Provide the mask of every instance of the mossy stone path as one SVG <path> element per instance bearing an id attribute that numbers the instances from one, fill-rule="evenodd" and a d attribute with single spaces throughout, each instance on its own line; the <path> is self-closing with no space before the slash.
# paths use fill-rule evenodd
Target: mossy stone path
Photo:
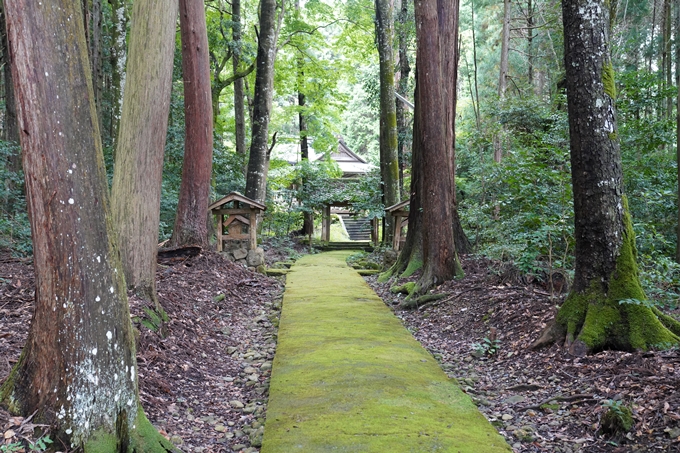
<path id="1" fill-rule="evenodd" d="M 279 330 L 279 339 L 273 368 L 262 453 L 290 453 L 355 452 L 359 453 L 442 452 L 479 453 L 511 452 L 509 446 L 452 380 L 448 379 L 431 355 L 417 342 L 356 272 L 344 263 L 349 251 L 305 256 L 294 265 L 288 275 Z"/>

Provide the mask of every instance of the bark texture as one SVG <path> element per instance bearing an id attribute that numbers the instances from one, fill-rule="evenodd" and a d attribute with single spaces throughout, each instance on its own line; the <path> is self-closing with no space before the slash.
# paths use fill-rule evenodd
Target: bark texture
<path id="1" fill-rule="evenodd" d="M 251 123 L 252 127 L 251 144 L 247 171 L 245 196 L 261 203 L 265 203 L 266 193 L 266 185 L 269 162 L 268 143 L 268 133 L 271 111 L 273 92 L 274 67 L 277 50 L 277 43 L 282 12 L 277 19 L 277 5 L 276 0 L 260 0 L 260 29 L 256 62 L 256 75 Z"/>
<path id="2" fill-rule="evenodd" d="M 81 8 L 78 0 L 67 0 L 37 3 L 25 0 L 5 1 L 13 62 L 13 76 L 18 105 L 29 214 L 32 232 L 36 280 L 35 309 L 26 345 L 19 361 L 2 387 L 1 398 L 11 411 L 27 416 L 35 413 L 34 421 L 50 424 L 59 441 L 74 449 L 102 452 L 172 450 L 172 446 L 153 429 L 138 406 L 136 363 L 132 328 L 129 316 L 125 286 L 109 212 L 107 187 Z"/>
<path id="3" fill-rule="evenodd" d="M 299 109 L 298 115 L 301 158 L 303 160 L 309 160 L 309 147 L 308 132 L 306 112 L 306 97 L 304 93 L 305 84 L 304 71 L 304 61 L 301 55 L 297 60 L 297 70 L 298 105 Z M 312 212 L 303 212 L 303 227 L 302 229 L 303 235 L 313 235 L 313 216 Z M 300 182 L 304 186 L 308 182 L 304 179 Z M 296 8 L 299 12 L 299 2 L 296 2 Z"/>
<path id="4" fill-rule="evenodd" d="M 380 165 L 382 185 L 383 202 L 385 206 L 392 206 L 400 201 L 397 120 L 395 97 L 395 83 L 394 70 L 395 62 L 393 44 L 395 35 L 394 30 L 394 0 L 375 0 L 376 26 L 376 33 L 379 58 L 380 84 Z M 383 232 L 383 243 L 389 244 L 392 242 L 393 220 L 392 216 L 387 213 Z"/>
<path id="5" fill-rule="evenodd" d="M 511 7 L 511 0 L 504 0 L 504 7 L 503 22 L 501 40 L 500 68 L 499 73 L 498 94 L 501 105 L 504 104 L 506 95 L 509 66 L 510 33 Z M 498 163 L 502 162 L 503 148 L 502 142 L 504 133 L 502 126 L 501 130 L 495 134 L 493 138 L 494 152 L 494 161 Z M 497 211 L 501 206 L 496 206 Z"/>
<path id="6" fill-rule="evenodd" d="M 200 0 L 180 0 L 180 25 L 182 41 L 182 63 L 184 87 L 185 124 L 185 148 L 179 199 L 171 244 L 175 246 L 197 245 L 208 246 L 207 219 L 212 171 L 213 139 L 213 121 L 211 99 L 210 68 L 204 2 Z"/>
<path id="7" fill-rule="evenodd" d="M 454 145 L 455 89 L 457 58 L 458 1 L 417 0 L 415 9 L 418 47 L 416 61 L 416 106 L 421 105 L 416 111 L 415 127 L 420 131 L 414 135 L 414 149 L 420 150 L 422 162 L 422 190 L 421 194 L 423 238 L 423 273 L 418 283 L 419 292 L 423 292 L 433 286 L 462 274 L 454 242 L 453 227 L 453 195 L 455 179 L 453 173 L 455 166 L 453 162 Z"/>
<path id="8" fill-rule="evenodd" d="M 408 0 L 402 0 L 397 19 L 398 27 L 398 65 L 399 69 L 398 74 L 398 92 L 407 99 L 408 81 L 411 68 L 408 57 L 408 37 L 407 28 L 409 23 L 408 10 Z M 404 166 L 405 160 L 404 156 L 405 152 L 408 147 L 408 140 L 407 136 L 408 126 L 406 117 L 404 104 L 400 101 L 396 101 L 397 134 L 398 140 L 397 150 L 399 170 L 399 186 L 402 195 L 407 195 L 407 188 L 404 187 Z"/>
<path id="9" fill-rule="evenodd" d="M 677 213 L 676 238 L 676 245 L 675 258 L 677 263 L 680 263 L 680 39 L 676 38 L 675 43 L 675 77 L 677 94 L 676 95 L 676 157 L 677 173 L 678 199 L 676 200 L 678 208 Z M 680 5 L 676 0 L 675 16 L 676 24 L 680 24 Z"/>
<path id="10" fill-rule="evenodd" d="M 6 27 L 4 2 L 0 2 L 0 35 L 2 38 L 2 55 L 5 101 L 5 112 L 3 128 L 3 139 L 7 141 L 19 143 L 19 132 L 15 98 L 11 67 L 12 64 Z M 11 159 L 8 166 L 8 170 L 14 172 L 19 170 L 21 165 L 21 156 L 17 154 L 16 158 Z"/>
<path id="11" fill-rule="evenodd" d="M 564 338 L 572 354 L 583 355 L 589 351 L 610 348 L 629 350 L 643 349 L 679 341 L 680 323 L 658 316 L 658 312 L 643 303 L 646 298 L 639 282 L 634 234 L 623 191 L 621 160 L 616 128 L 614 75 L 608 48 L 609 13 L 604 1 L 564 0 L 563 17 L 565 32 L 565 56 L 575 219 L 575 277 L 572 289 L 557 315 L 555 323 L 546 330 L 535 346 Z"/>
<path id="12" fill-rule="evenodd" d="M 123 97 L 125 82 L 127 51 L 126 36 L 127 38 L 128 12 L 126 0 L 109 0 L 112 12 L 112 25 L 110 30 L 111 36 L 111 44 L 109 56 L 111 69 L 111 83 L 109 88 L 111 100 L 111 108 L 109 129 L 109 133 L 113 140 L 117 140 L 113 144 L 113 148 L 116 149 L 120 122 L 122 111 Z"/>
<path id="13" fill-rule="evenodd" d="M 172 72 L 175 43 L 175 27 L 177 19 L 177 5 L 174 1 L 160 0 L 136 0 L 133 6 L 133 19 L 130 35 L 129 55 L 127 67 L 127 87 L 124 94 L 123 108 L 118 139 L 112 188 L 112 214 L 118 233 L 118 242 L 127 285 L 143 298 L 157 302 L 155 278 L 160 208 L 161 183 L 172 83 Z"/>
<path id="14" fill-rule="evenodd" d="M 240 76 L 234 82 L 234 106 L 235 128 L 235 137 L 236 151 L 239 155 L 246 156 L 246 139 L 244 93 L 244 82 Z M 233 71 L 237 75 L 240 63 L 240 51 L 242 43 L 241 18 L 241 0 L 232 0 L 232 38 L 235 45 L 235 50 L 232 57 Z"/>
<path id="15" fill-rule="evenodd" d="M 423 173 L 421 156 L 422 152 L 421 148 L 414 147 L 412 157 L 412 162 L 408 227 L 406 239 L 403 247 L 400 252 L 394 265 L 388 270 L 379 276 L 378 280 L 383 283 L 393 277 L 408 277 L 423 267 L 422 216 L 421 202 L 422 184 L 422 175 Z M 420 130 L 417 123 L 418 122 L 420 105 L 416 102 L 414 115 L 416 124 L 414 124 L 413 137 L 413 143 L 420 142 L 419 134 Z"/>

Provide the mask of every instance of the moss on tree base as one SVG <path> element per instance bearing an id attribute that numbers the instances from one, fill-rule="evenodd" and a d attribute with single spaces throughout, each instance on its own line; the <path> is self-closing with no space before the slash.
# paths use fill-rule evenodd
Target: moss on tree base
<path id="1" fill-rule="evenodd" d="M 127 432 L 120 432 L 116 434 L 102 431 L 97 431 L 83 447 L 83 453 L 117 453 L 123 451 L 130 453 L 180 453 L 180 450 L 158 432 L 158 431 L 148 420 L 140 406 L 137 412 L 137 417 L 133 426 L 132 430 L 128 432 L 123 426 L 118 428 Z"/>
<path id="2" fill-rule="evenodd" d="M 576 355 L 583 355 L 588 352 L 606 349 L 629 350 L 647 350 L 651 348 L 661 348 L 680 343 L 680 322 L 662 313 L 648 304 L 639 280 L 635 239 L 627 203 L 624 196 L 624 219 L 623 240 L 614 270 L 608 280 L 608 287 L 594 279 L 585 291 L 572 290 L 557 314 L 554 324 L 547 328 L 532 347 L 538 347 L 563 339 L 570 352 Z"/>

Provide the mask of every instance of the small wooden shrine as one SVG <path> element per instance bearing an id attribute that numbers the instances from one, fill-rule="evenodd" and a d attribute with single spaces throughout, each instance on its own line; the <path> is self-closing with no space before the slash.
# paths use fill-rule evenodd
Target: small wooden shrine
<path id="1" fill-rule="evenodd" d="M 217 251 L 223 251 L 224 241 L 238 241 L 243 242 L 248 241 L 249 245 L 249 249 L 253 250 L 257 248 L 257 215 L 266 210 L 266 206 L 258 202 L 248 198 L 237 192 L 231 192 L 231 193 L 209 205 L 209 210 L 217 219 Z"/>
<path id="2" fill-rule="evenodd" d="M 390 214 L 391 214 L 394 220 L 393 225 L 393 250 L 398 251 L 400 250 L 402 241 L 402 229 L 408 225 L 408 223 L 410 200 L 406 200 L 386 208 L 385 211 Z"/>

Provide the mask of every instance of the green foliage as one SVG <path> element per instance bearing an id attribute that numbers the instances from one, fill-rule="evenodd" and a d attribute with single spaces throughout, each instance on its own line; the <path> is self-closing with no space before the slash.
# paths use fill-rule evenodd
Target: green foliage
<path id="1" fill-rule="evenodd" d="M 43 436 L 39 438 L 34 442 L 31 442 L 27 440 L 23 442 L 14 442 L 6 444 L 0 445 L 0 452 L 2 453 L 25 452 L 27 447 L 29 451 L 36 452 L 42 452 L 46 451 L 53 442 L 49 436 Z"/>
<path id="2" fill-rule="evenodd" d="M 609 435 L 616 437 L 621 437 L 631 429 L 634 423 L 631 409 L 620 400 L 614 400 L 608 399 L 601 402 L 602 406 L 606 410 L 600 421 L 600 431 L 602 434 Z"/>
<path id="3" fill-rule="evenodd" d="M 459 172 L 458 185 L 461 216 L 466 230 L 481 253 L 495 259 L 514 262 L 521 272 L 541 278 L 550 270 L 557 268 L 568 269 L 572 266 L 573 236 L 573 213 L 569 153 L 568 148 L 566 114 L 536 100 L 509 102 L 499 115 L 506 128 L 505 153 L 500 165 L 491 160 L 490 139 L 485 143 L 477 136 L 463 135 L 459 141 Z M 480 159 L 479 147 L 490 150 Z"/>
<path id="4" fill-rule="evenodd" d="M 623 299 L 619 301 L 619 304 L 622 305 L 626 304 L 643 306 L 648 308 L 652 308 L 656 305 L 652 302 L 648 300 L 642 300 L 631 298 L 627 298 L 629 299 Z"/>
<path id="5" fill-rule="evenodd" d="M 14 443 L 5 444 L 0 446 L 0 452 L 16 452 L 23 451 L 24 447 L 22 443 L 20 442 L 12 442 Z"/>
<path id="6" fill-rule="evenodd" d="M 486 337 L 479 343 L 473 343 L 471 346 L 475 354 L 476 355 L 481 357 L 484 356 L 494 356 L 500 349 L 501 342 L 497 339 L 492 340 Z"/>
<path id="7" fill-rule="evenodd" d="M 32 252 L 31 234 L 24 191 L 24 177 L 20 160 L 17 162 L 18 168 L 12 168 L 11 161 L 17 161 L 20 151 L 18 144 L 0 140 L 0 249 L 7 249 L 20 256 L 29 256 Z"/>
<path id="8" fill-rule="evenodd" d="M 46 451 L 53 442 L 49 437 L 50 436 L 45 436 L 37 439 L 35 443 L 29 445 L 30 450 L 33 451 L 39 452 Z"/>
<path id="9" fill-rule="evenodd" d="M 271 160 L 268 183 L 267 211 L 265 211 L 262 232 L 277 236 L 287 235 L 300 229 L 302 225 L 303 214 L 310 213 L 318 216 L 325 205 L 333 202 L 348 201 L 353 212 L 373 218 L 382 216 L 383 206 L 380 201 L 380 178 L 376 169 L 366 176 L 349 179 L 340 178 L 342 172 L 334 161 L 303 161 L 294 166 L 282 160 Z"/>

